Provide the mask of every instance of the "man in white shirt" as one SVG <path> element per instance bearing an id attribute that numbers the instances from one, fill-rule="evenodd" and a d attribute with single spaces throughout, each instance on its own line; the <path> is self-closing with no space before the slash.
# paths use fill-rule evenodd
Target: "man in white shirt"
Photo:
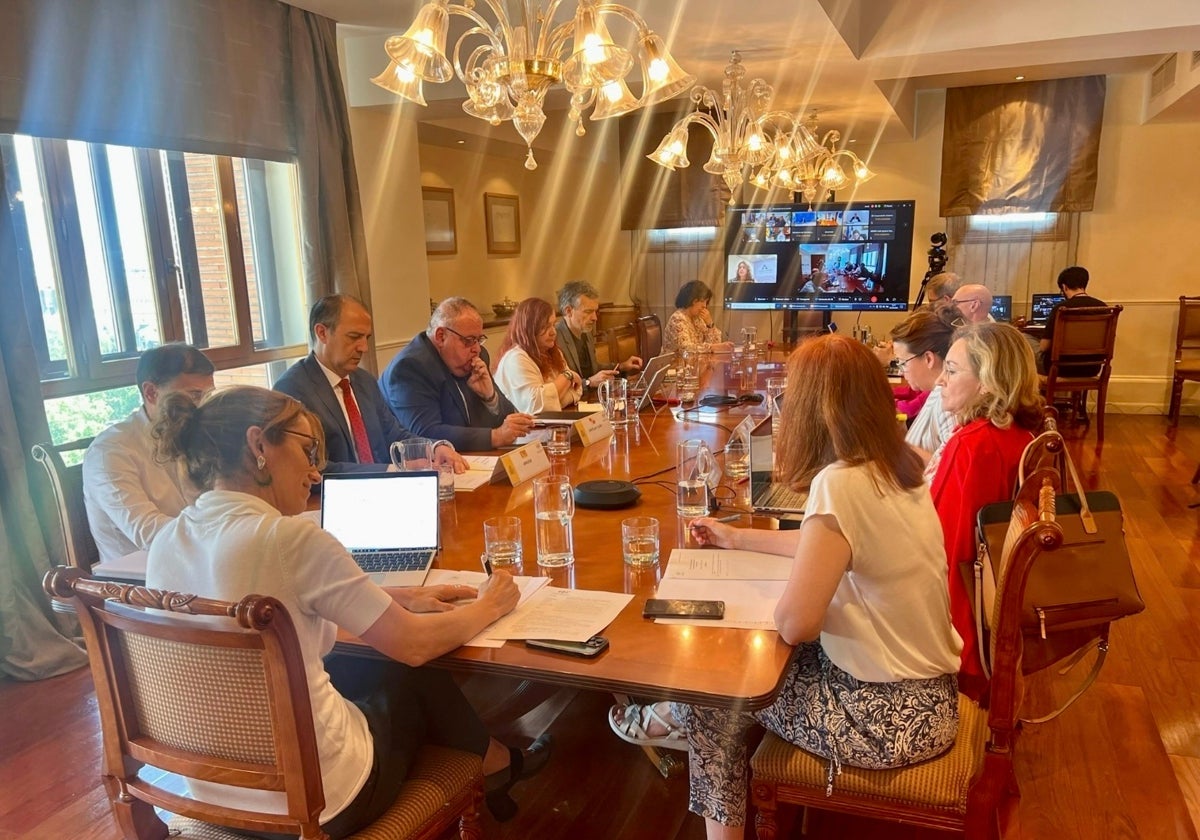
<path id="1" fill-rule="evenodd" d="M 390 444 L 415 436 L 399 423 L 388 406 L 375 378 L 359 368 L 374 330 L 371 317 L 362 302 L 349 295 L 330 295 L 317 300 L 310 312 L 309 321 L 313 352 L 289 368 L 274 384 L 274 389 L 297 399 L 319 418 L 324 430 L 327 458 L 326 472 L 383 470 L 390 466 Z M 466 470 L 466 464 L 450 442 L 442 440 L 435 444 L 435 463 L 450 463 L 458 473 Z"/>
<path id="2" fill-rule="evenodd" d="M 151 432 L 160 400 L 168 393 L 181 392 L 198 401 L 214 387 L 214 366 L 197 348 L 176 342 L 147 350 L 138 361 L 136 381 L 143 403 L 133 414 L 100 433 L 89 447 L 82 462 L 83 493 L 90 528 L 96 543 L 101 563 L 108 563 L 140 550 L 146 550 L 154 536 L 199 495 L 179 463 L 158 461 Z"/>

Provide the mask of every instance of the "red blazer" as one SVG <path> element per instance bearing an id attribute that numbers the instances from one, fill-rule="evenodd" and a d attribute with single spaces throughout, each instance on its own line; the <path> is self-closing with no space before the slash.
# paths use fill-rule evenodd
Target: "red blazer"
<path id="1" fill-rule="evenodd" d="M 974 562 L 976 556 L 975 522 L 979 509 L 987 504 L 1010 500 L 1013 496 L 1020 462 L 1024 449 L 1033 437 L 1030 431 L 1014 426 L 1001 430 L 985 419 L 978 419 L 958 429 L 946 444 L 931 487 L 934 504 L 941 521 L 948 564 L 948 581 L 952 622 L 963 641 L 960 674 L 983 679 L 978 657 L 973 610 L 958 564 Z"/>

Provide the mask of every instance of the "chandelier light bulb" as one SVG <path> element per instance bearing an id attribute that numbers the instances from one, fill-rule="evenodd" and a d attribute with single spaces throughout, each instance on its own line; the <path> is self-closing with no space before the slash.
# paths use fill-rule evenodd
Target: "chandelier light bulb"
<path id="1" fill-rule="evenodd" d="M 610 103 L 618 102 L 624 96 L 619 82 L 614 81 L 606 83 L 600 90 Z"/>
<path id="2" fill-rule="evenodd" d="M 655 58 L 649 64 L 647 70 L 648 78 L 653 82 L 659 84 L 666 80 L 670 72 L 667 62 L 660 58 Z"/>
<path id="3" fill-rule="evenodd" d="M 416 75 L 408 65 L 397 65 L 395 71 L 396 78 L 403 84 L 410 84 L 416 77 Z"/>
<path id="4" fill-rule="evenodd" d="M 588 34 L 585 38 L 582 51 L 584 60 L 587 64 L 594 65 L 602 62 L 607 58 L 605 45 L 597 34 L 593 32 Z"/>
<path id="5" fill-rule="evenodd" d="M 764 141 L 762 134 L 757 131 L 753 131 L 746 137 L 746 145 L 749 150 L 756 152 L 762 150 Z"/>

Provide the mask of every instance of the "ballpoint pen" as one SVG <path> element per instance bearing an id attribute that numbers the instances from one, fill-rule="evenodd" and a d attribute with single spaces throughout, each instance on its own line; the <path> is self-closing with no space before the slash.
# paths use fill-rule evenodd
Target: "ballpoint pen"
<path id="1" fill-rule="evenodd" d="M 488 577 L 492 577 L 493 571 L 491 562 L 486 553 L 481 555 L 481 564 Z"/>

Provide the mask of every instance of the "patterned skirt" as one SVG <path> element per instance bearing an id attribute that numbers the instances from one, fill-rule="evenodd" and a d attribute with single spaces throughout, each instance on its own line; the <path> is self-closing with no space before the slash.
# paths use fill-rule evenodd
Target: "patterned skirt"
<path id="1" fill-rule="evenodd" d="M 958 727 L 956 678 L 953 673 L 929 679 L 879 683 L 859 681 L 833 664 L 816 641 L 800 645 L 774 705 L 753 713 L 671 703 L 673 716 L 689 733 L 690 811 L 730 826 L 745 824 L 747 779 L 746 730 L 757 721 L 774 734 L 807 751 L 828 759 L 830 791 L 843 763 L 868 769 L 887 769 L 915 763 L 938 755 L 952 746 Z"/>

